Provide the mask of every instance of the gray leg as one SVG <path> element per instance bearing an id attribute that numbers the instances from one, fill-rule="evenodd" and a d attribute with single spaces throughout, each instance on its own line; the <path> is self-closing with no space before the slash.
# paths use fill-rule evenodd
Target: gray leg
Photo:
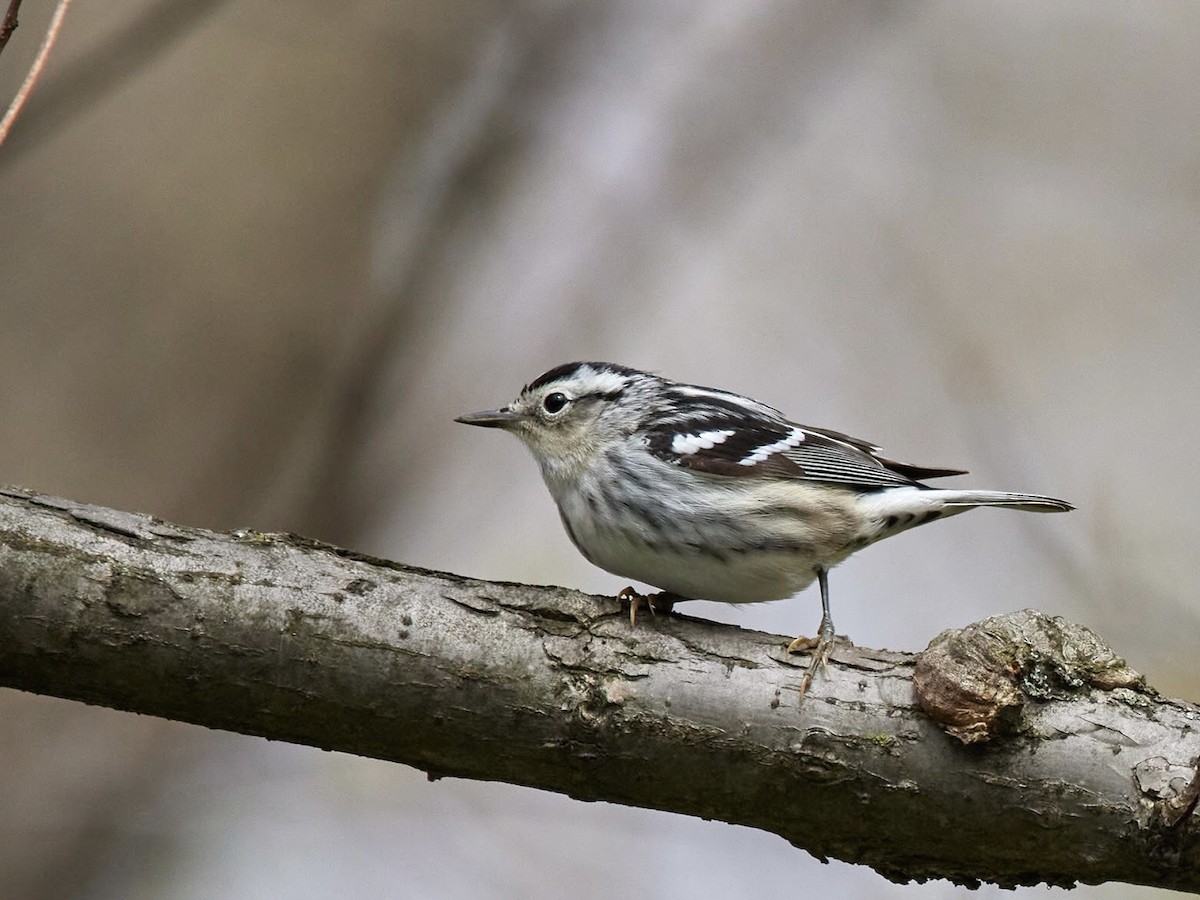
<path id="1" fill-rule="evenodd" d="M 821 595 L 822 617 L 817 640 L 797 638 L 788 649 L 793 652 L 802 649 L 812 649 L 809 666 L 802 680 L 799 693 L 802 699 L 811 685 L 818 668 L 828 676 L 828 661 L 836 640 L 836 634 L 832 621 L 830 609 L 827 574 L 826 567 L 819 566 L 815 568 Z"/>
<path id="2" fill-rule="evenodd" d="M 827 569 L 819 565 L 816 570 L 821 598 L 822 608 L 822 617 L 819 634 L 822 641 L 834 639 L 835 632 L 831 617 L 828 588 Z"/>

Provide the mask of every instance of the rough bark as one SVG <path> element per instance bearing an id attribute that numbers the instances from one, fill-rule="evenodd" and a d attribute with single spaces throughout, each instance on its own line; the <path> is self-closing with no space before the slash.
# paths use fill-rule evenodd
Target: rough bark
<path id="1" fill-rule="evenodd" d="M 1006 727 L 985 743 L 967 746 L 932 723 L 913 698 L 915 656 L 840 645 L 829 671 L 802 700 L 797 691 L 805 661 L 785 654 L 786 638 L 673 615 L 646 616 L 633 628 L 616 601 L 558 588 L 487 582 L 372 559 L 293 536 L 244 532 L 223 535 L 10 489 L 0 492 L 0 685 L 413 765 L 432 774 L 511 782 L 568 794 L 734 822 L 774 832 L 815 855 L 868 864 L 889 878 L 1016 884 L 1126 881 L 1200 892 L 1196 762 L 1200 749 L 1200 709 L 1160 697 L 1128 680 L 1098 687 L 1086 680 L 1006 709 Z"/>

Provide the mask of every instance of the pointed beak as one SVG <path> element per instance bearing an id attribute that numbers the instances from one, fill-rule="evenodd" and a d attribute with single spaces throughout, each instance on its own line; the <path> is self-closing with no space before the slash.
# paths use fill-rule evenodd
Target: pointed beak
<path id="1" fill-rule="evenodd" d="M 484 427 L 503 428 L 509 428 L 525 419 L 524 415 L 505 408 L 484 411 L 463 415 L 456 418 L 456 422 Z"/>

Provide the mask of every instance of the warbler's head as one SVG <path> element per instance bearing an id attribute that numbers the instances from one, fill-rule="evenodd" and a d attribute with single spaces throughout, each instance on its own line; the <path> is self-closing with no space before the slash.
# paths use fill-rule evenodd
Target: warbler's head
<path id="1" fill-rule="evenodd" d="M 555 367 L 528 384 L 514 401 L 501 408 L 460 416 L 455 421 L 473 425 L 501 428 L 519 437 L 530 449 L 548 476 L 568 474 L 562 470 L 584 465 L 600 449 L 627 436 L 635 430 L 646 409 L 641 399 L 657 376 L 616 364 L 601 362 L 574 362 Z"/>

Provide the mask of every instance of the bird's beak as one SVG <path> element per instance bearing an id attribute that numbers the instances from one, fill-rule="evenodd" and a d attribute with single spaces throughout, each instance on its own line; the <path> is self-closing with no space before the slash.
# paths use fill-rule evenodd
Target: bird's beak
<path id="1" fill-rule="evenodd" d="M 525 419 L 525 415 L 506 408 L 484 411 L 463 415 L 456 418 L 456 422 L 484 427 L 509 428 Z"/>

